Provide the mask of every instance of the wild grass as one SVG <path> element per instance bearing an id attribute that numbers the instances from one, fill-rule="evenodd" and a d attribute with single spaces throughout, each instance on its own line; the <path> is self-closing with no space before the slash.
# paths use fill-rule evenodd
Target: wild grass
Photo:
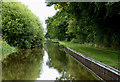
<path id="1" fill-rule="evenodd" d="M 94 59 L 101 62 L 111 66 L 115 68 L 120 69 L 120 65 L 119 56 L 120 55 L 118 50 L 114 50 L 109 48 L 104 48 L 96 47 L 92 45 L 88 44 L 84 44 L 74 43 L 63 41 L 59 41 L 60 45 L 64 45 L 78 52 L 82 53 L 82 54 Z M 56 41 L 58 40 L 53 40 Z"/>
<path id="2" fill-rule="evenodd" d="M 12 47 L 9 45 L 8 45 L 6 41 L 2 40 L 0 40 L 0 60 L 4 59 L 5 58 L 10 54 L 17 51 L 17 47 Z"/>

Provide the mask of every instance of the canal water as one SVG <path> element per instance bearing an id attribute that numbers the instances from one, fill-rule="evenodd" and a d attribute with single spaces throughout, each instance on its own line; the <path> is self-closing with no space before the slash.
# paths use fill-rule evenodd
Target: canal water
<path id="1" fill-rule="evenodd" d="M 56 43 L 46 43 L 45 45 L 44 43 L 44 48 L 40 48 L 26 49 L 22 49 L 14 53 L 10 54 L 7 58 L 3 60 L 2 65 L 2 80 L 97 80 L 97 78 L 87 70 L 83 67 L 77 62 L 69 55 Z"/>

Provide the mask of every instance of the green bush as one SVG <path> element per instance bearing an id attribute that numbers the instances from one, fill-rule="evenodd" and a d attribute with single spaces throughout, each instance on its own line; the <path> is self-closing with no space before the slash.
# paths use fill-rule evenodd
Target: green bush
<path id="1" fill-rule="evenodd" d="M 114 33 L 111 37 L 112 39 L 111 44 L 112 48 L 120 49 L 120 45 L 119 47 L 120 43 L 120 38 L 117 37 L 120 37 L 120 35 L 116 33 L 117 34 Z"/>
<path id="2" fill-rule="evenodd" d="M 38 17 L 35 16 L 28 8 L 28 7 L 23 4 L 19 2 L 3 2 L 2 9 L 2 27 L 3 37 L 9 45 L 14 46 L 18 46 L 20 48 L 28 48 L 42 46 L 43 42 L 43 29 Z"/>
<path id="3" fill-rule="evenodd" d="M 78 43 L 81 42 L 77 39 L 74 38 L 70 41 L 74 43 Z"/>

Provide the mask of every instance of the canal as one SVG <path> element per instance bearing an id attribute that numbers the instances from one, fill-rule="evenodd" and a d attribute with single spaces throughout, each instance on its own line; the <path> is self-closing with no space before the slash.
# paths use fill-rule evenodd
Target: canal
<path id="1" fill-rule="evenodd" d="M 17 51 L 17 52 L 10 54 L 7 58 L 3 60 L 2 65 L 2 80 L 96 80 L 98 79 L 81 65 L 77 62 L 69 55 L 64 51 L 64 49 L 59 46 L 58 43 L 46 43 L 45 45 L 44 43 L 44 48 L 40 48 L 26 49 L 22 49 Z"/>

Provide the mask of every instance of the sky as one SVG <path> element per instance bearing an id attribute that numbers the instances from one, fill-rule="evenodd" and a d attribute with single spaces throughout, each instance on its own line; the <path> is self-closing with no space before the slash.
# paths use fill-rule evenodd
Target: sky
<path id="1" fill-rule="evenodd" d="M 17 0 L 23 3 L 28 6 L 29 9 L 38 17 L 39 17 L 39 18 L 43 24 L 43 28 L 47 29 L 46 28 L 45 19 L 47 19 L 47 17 L 53 17 L 51 16 L 55 15 L 56 11 L 57 12 L 54 8 L 54 5 L 50 7 L 47 7 L 45 1 L 46 0 Z M 45 29 L 45 31 L 46 31 L 46 30 Z"/>

